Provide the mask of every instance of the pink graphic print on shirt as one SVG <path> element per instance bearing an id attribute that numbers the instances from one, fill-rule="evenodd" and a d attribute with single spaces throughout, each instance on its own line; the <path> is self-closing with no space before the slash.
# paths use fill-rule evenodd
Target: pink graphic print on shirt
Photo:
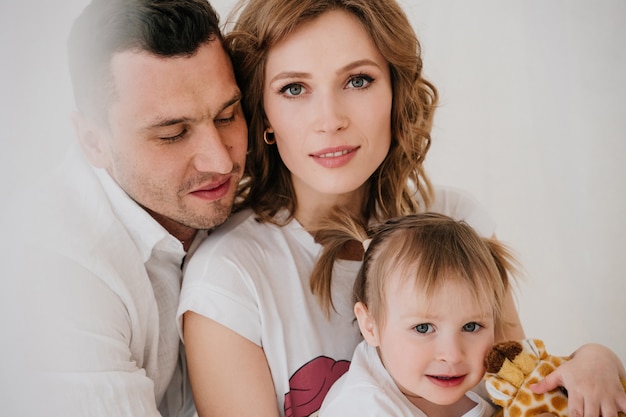
<path id="1" fill-rule="evenodd" d="M 323 401 L 330 388 L 335 381 L 349 369 L 350 362 L 345 360 L 337 361 L 327 357 L 321 356 L 312 360 L 296 371 L 289 381 L 290 390 L 285 396 L 285 417 L 308 417 L 319 411 Z"/>

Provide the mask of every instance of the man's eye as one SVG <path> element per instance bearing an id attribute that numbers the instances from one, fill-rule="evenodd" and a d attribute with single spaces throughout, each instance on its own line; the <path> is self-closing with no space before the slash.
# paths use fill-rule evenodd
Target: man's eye
<path id="1" fill-rule="evenodd" d="M 215 119 L 216 123 L 221 124 L 228 124 L 234 121 L 235 119 L 235 115 L 233 112 L 233 114 L 227 117 L 219 118 Z"/>
<path id="2" fill-rule="evenodd" d="M 184 130 L 177 135 L 164 137 L 160 137 L 161 140 L 168 142 L 174 142 L 183 138 L 187 132 L 186 128 L 185 130 Z"/>

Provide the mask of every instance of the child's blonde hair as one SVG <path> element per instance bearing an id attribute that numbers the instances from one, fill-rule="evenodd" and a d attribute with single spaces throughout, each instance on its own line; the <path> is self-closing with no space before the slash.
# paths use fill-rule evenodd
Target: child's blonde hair
<path id="1" fill-rule="evenodd" d="M 457 221 L 445 215 L 429 212 L 392 218 L 373 230 L 367 230 L 351 217 L 345 210 L 337 209 L 333 217 L 317 234 L 318 239 L 334 242 L 340 244 L 352 240 L 370 242 L 354 285 L 354 301 L 366 305 L 371 315 L 380 325 L 384 325 L 386 308 L 385 301 L 385 284 L 388 276 L 396 272 L 405 279 L 414 278 L 416 287 L 420 292 L 420 299 L 425 301 L 424 309 L 428 309 L 430 300 L 434 293 L 452 279 L 465 284 L 471 291 L 475 301 L 493 309 L 497 335 L 502 333 L 505 321 L 502 314 L 504 300 L 510 286 L 510 275 L 517 272 L 517 262 L 509 249 L 503 244 L 494 239 L 483 238 L 471 227 L 463 221 Z"/>

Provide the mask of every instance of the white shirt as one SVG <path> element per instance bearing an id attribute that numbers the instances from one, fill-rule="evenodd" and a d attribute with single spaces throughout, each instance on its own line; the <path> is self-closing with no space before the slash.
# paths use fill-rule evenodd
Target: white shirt
<path id="1" fill-rule="evenodd" d="M 332 283 L 333 304 L 335 308 L 327 319 L 310 290 L 309 281 L 313 267 L 321 250 L 310 234 L 295 220 L 282 227 L 271 224 L 257 222 L 253 213 L 248 210 L 236 214 L 203 242 L 189 262 L 183 283 L 180 304 L 177 315 L 180 330 L 184 312 L 192 311 L 209 318 L 229 328 L 263 348 L 271 371 L 281 416 L 307 416 L 318 410 L 330 386 L 346 370 L 355 348 L 361 339 L 353 314 L 352 287 L 361 262 L 340 260 L 335 264 Z M 439 189 L 431 209 L 458 219 L 464 219 L 484 236 L 491 236 L 496 228 L 483 209 L 467 195 L 451 189 Z"/>
<path id="2" fill-rule="evenodd" d="M 318 417 L 350 417 L 373 416 L 388 417 L 427 417 L 425 413 L 407 399 L 397 386 L 384 367 L 375 348 L 362 341 L 356 348 L 349 370 L 333 385 L 325 399 Z M 477 404 L 461 417 L 489 417 L 495 414 L 495 408 L 475 393 L 470 391 L 465 395 Z"/>
<path id="3" fill-rule="evenodd" d="M 106 172 L 90 167 L 75 146 L 59 170 L 28 194 L 30 199 L 22 205 L 19 215 L 20 235 L 26 241 L 23 249 L 16 257 L 21 291 L 24 296 L 25 326 L 32 330 L 25 341 L 26 362 L 32 366 L 42 390 L 33 394 L 45 415 L 72 416 L 180 416 L 194 413 L 179 351 L 180 343 L 175 323 L 175 314 L 182 277 L 181 265 L 185 256 L 182 244 L 172 236 L 144 210 L 125 194 Z"/>

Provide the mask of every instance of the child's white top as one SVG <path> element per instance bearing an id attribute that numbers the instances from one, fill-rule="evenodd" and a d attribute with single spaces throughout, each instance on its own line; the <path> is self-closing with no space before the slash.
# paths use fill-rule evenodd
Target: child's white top
<path id="1" fill-rule="evenodd" d="M 402 393 L 384 367 L 375 348 L 362 341 L 356 348 L 349 370 L 332 387 L 326 396 L 318 417 L 359 417 L 364 416 L 373 417 L 377 416 L 394 417 L 428 417 L 425 413 L 409 401 L 406 396 Z M 470 391 L 466 395 L 477 405 L 461 417 L 488 417 L 494 415 L 495 411 L 494 407 L 475 393 Z"/>

